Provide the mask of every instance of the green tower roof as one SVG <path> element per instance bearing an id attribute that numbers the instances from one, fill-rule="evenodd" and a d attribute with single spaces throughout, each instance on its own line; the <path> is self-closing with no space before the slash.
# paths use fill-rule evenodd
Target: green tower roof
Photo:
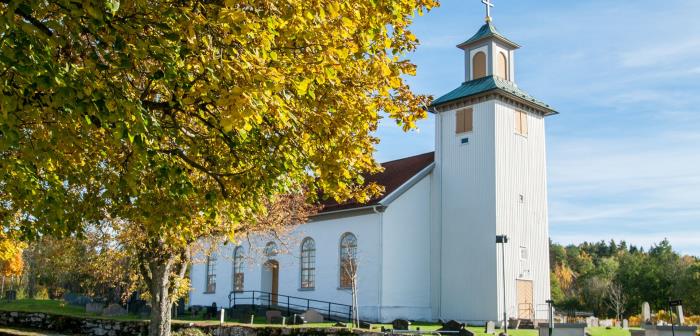
<path id="1" fill-rule="evenodd" d="M 464 42 L 461 43 L 456 47 L 463 48 L 488 38 L 494 38 L 499 40 L 509 45 L 514 48 L 519 48 L 520 46 L 499 33 L 495 27 L 491 22 L 487 22 L 478 30 L 476 34 Z"/>
<path id="2" fill-rule="evenodd" d="M 549 105 L 533 97 L 519 88 L 511 82 L 495 76 L 488 76 L 462 83 L 462 85 L 448 93 L 434 100 L 430 106 L 431 110 L 435 107 L 439 105 L 469 97 L 478 95 L 492 91 L 498 91 L 503 94 L 522 101 L 526 103 L 533 104 L 542 109 L 546 115 L 554 114 L 558 113 Z"/>

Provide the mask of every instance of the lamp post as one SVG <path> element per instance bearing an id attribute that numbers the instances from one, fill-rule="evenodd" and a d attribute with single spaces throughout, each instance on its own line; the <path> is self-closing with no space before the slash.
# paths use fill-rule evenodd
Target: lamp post
<path id="1" fill-rule="evenodd" d="M 546 300 L 546 302 L 548 305 L 548 329 L 549 331 L 548 336 L 552 336 L 553 328 L 553 314 L 554 316 L 553 305 L 554 301 L 550 299 L 551 300 Z"/>
<path id="2" fill-rule="evenodd" d="M 507 306 L 506 297 L 506 283 L 505 260 L 505 244 L 508 243 L 508 239 L 507 235 L 496 235 L 496 243 L 501 244 L 502 252 L 502 275 L 503 293 L 502 291 L 503 299 L 503 329 L 506 336 L 508 335 L 507 320 L 507 311 L 506 304 Z"/>

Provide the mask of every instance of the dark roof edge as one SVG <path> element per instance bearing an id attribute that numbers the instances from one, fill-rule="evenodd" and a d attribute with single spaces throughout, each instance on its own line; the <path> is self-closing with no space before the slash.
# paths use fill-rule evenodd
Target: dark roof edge
<path id="1" fill-rule="evenodd" d="M 435 162 L 432 162 L 400 186 L 379 201 L 379 204 L 388 207 L 391 203 L 402 195 L 412 187 L 419 182 L 426 176 L 431 173 L 435 166 Z"/>
<path id="2" fill-rule="evenodd" d="M 435 162 L 432 162 L 393 191 L 388 195 L 383 198 L 375 205 L 370 205 L 353 208 L 337 210 L 326 212 L 320 212 L 310 217 L 310 219 L 321 220 L 326 217 L 340 217 L 351 216 L 374 212 L 377 213 L 382 213 L 394 201 L 432 172 L 435 166 Z"/>
<path id="3" fill-rule="evenodd" d="M 436 105 L 432 105 L 428 106 L 428 111 L 432 113 L 439 113 L 442 111 L 437 111 L 435 107 L 464 100 L 476 98 L 484 96 L 494 92 L 511 99 L 516 100 L 521 103 L 543 112 L 545 116 L 554 115 L 559 114 L 559 112 L 551 108 L 546 107 L 527 100 L 517 96 L 503 89 L 499 88 L 495 88 L 484 91 L 475 94 L 457 98 L 450 100 L 442 102 Z"/>

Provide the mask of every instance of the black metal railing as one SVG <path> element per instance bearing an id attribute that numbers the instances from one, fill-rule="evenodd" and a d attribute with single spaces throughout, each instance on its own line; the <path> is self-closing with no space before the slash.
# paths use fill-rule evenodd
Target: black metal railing
<path id="1" fill-rule="evenodd" d="M 352 305 L 338 303 L 326 301 L 292 296 L 255 290 L 251 291 L 232 291 L 229 295 L 229 309 L 234 310 L 236 306 L 249 305 L 254 309 L 258 307 L 272 309 L 285 310 L 287 316 L 291 316 L 292 313 L 304 311 L 311 309 L 318 311 L 325 319 L 339 321 L 346 320 L 351 323 L 353 309 Z"/>

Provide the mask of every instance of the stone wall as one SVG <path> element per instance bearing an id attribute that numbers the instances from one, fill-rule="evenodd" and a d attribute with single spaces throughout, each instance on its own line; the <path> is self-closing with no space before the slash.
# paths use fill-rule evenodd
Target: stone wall
<path id="1" fill-rule="evenodd" d="M 108 319 L 75 317 L 42 313 L 18 312 L 12 312 L 0 311 L 0 326 L 19 327 L 61 332 L 67 334 L 103 336 L 147 336 L 147 321 L 124 321 Z M 201 325 L 186 323 L 174 323 L 172 327 L 173 331 L 186 328 L 196 327 L 211 335 L 224 336 L 295 336 L 299 335 L 326 336 L 383 336 L 382 333 L 357 330 L 351 330 L 343 328 L 312 328 L 296 327 L 292 328 L 270 327 L 252 327 L 241 325 L 230 325 L 222 327 L 215 325 Z"/>

